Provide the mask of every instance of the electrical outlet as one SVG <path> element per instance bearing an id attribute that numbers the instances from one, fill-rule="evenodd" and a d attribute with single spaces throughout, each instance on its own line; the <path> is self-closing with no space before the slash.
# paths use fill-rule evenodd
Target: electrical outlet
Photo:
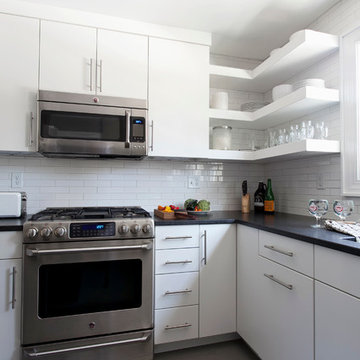
<path id="1" fill-rule="evenodd" d="M 23 173 L 12 173 L 11 176 L 11 187 L 14 188 L 22 188 L 23 186 Z"/>
<path id="2" fill-rule="evenodd" d="M 323 190 L 325 189 L 324 178 L 324 174 L 320 173 L 317 175 L 316 188 L 319 190 Z"/>
<path id="3" fill-rule="evenodd" d="M 189 176 L 188 179 L 188 188 L 199 189 L 200 187 L 200 176 Z"/>

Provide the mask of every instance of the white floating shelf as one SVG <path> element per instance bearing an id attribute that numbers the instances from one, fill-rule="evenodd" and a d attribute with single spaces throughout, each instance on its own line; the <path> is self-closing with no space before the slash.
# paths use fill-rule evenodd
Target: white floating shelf
<path id="1" fill-rule="evenodd" d="M 329 55 L 339 47 L 339 40 L 338 36 L 332 35 L 311 30 L 303 30 L 295 34 L 292 40 L 285 45 L 273 55 L 269 57 L 252 70 L 241 69 L 215 65 L 210 65 L 210 87 L 213 88 L 239 90 L 245 89 L 248 91 L 265 92 L 288 79 Z"/>
<path id="2" fill-rule="evenodd" d="M 335 140 L 326 140 L 308 139 L 306 140 L 294 143 L 290 143 L 270 148 L 263 149 L 256 151 L 244 151 L 222 150 L 209 150 L 209 159 L 234 160 L 258 162 L 268 162 L 272 161 L 293 159 L 298 158 L 302 158 L 319 155 L 332 154 L 340 153 L 340 142 Z"/>
<path id="3" fill-rule="evenodd" d="M 226 110 L 210 109 L 209 114 L 212 126 L 222 125 L 227 124 L 239 128 L 254 129 L 261 130 L 279 125 L 285 122 L 296 119 L 339 102 L 339 91 L 334 89 L 319 88 L 313 87 L 303 87 L 285 96 L 254 112 L 247 112 Z"/>

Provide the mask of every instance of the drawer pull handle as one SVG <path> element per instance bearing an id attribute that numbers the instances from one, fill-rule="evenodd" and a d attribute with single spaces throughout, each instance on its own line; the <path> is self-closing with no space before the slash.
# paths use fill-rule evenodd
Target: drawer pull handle
<path id="1" fill-rule="evenodd" d="M 181 294 L 190 293 L 193 291 L 190 289 L 184 289 L 186 290 L 172 291 L 167 291 L 163 294 L 168 295 L 172 295 Z"/>
<path id="2" fill-rule="evenodd" d="M 164 238 L 166 239 L 164 240 L 177 240 L 190 239 L 193 237 L 191 236 L 178 236 L 170 237 L 172 236 L 168 236 Z"/>
<path id="3" fill-rule="evenodd" d="M 167 325 L 165 326 L 165 330 L 168 330 L 177 329 L 191 327 L 192 325 L 192 324 L 185 322 L 184 324 L 176 325 L 171 325 L 173 326 Z"/>
<path id="4" fill-rule="evenodd" d="M 169 261 L 169 260 L 165 262 L 165 265 L 180 264 L 185 264 L 192 263 L 192 260 L 188 260 L 174 261 Z"/>
<path id="5" fill-rule="evenodd" d="M 285 251 L 277 248 L 272 245 L 264 245 L 264 247 L 275 252 L 277 252 L 284 255 L 291 257 L 293 257 L 294 253 L 292 252 Z"/>
<path id="6" fill-rule="evenodd" d="M 264 273 L 264 276 L 273 281 L 285 287 L 290 290 L 294 289 L 293 288 L 293 285 L 289 284 L 286 283 L 276 278 L 272 275 Z"/>

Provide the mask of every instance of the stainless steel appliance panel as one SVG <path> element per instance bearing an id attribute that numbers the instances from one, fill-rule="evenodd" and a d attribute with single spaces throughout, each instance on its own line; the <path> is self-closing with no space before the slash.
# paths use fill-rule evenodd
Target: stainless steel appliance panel
<path id="1" fill-rule="evenodd" d="M 70 339 L 153 328 L 153 281 L 152 277 L 153 269 L 153 239 L 147 239 L 67 242 L 59 243 L 24 244 L 23 291 L 23 316 L 22 341 L 23 345 L 55 341 L 61 339 Z M 107 304 L 101 304 L 103 312 L 94 310 L 92 295 L 88 285 L 91 281 L 83 286 L 85 297 L 79 306 L 90 309 L 88 313 L 80 311 L 78 307 L 72 307 L 70 311 L 62 308 L 63 304 L 59 302 L 53 309 L 48 308 L 48 298 L 43 308 L 41 304 L 41 295 L 43 291 L 40 287 L 40 269 L 50 265 L 74 264 L 81 267 L 81 264 L 98 264 L 103 261 L 110 263 L 122 260 L 136 260 L 141 261 L 141 306 L 118 310 L 106 308 Z M 59 298 L 63 292 L 76 293 L 77 289 L 69 275 L 64 275 L 64 279 L 58 277 Z M 67 279 L 71 287 L 67 288 Z M 88 273 L 85 278 L 90 278 Z M 43 317 L 38 316 L 41 312 Z M 45 272 L 45 277 L 49 275 Z M 80 289 L 82 284 L 78 284 Z"/>
<path id="2" fill-rule="evenodd" d="M 151 330 L 149 331 L 142 331 L 124 334 L 105 336 L 87 339 L 76 340 L 35 346 L 31 346 L 23 348 L 23 353 L 22 360 L 38 359 L 41 360 L 121 360 L 153 360 L 153 334 Z"/>

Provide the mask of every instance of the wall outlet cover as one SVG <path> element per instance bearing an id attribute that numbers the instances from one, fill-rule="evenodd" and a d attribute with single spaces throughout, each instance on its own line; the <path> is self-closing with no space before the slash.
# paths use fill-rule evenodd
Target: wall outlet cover
<path id="1" fill-rule="evenodd" d="M 189 176 L 188 179 L 188 188 L 190 188 L 199 189 L 200 187 L 200 176 Z"/>
<path id="2" fill-rule="evenodd" d="M 11 187 L 14 188 L 22 188 L 23 186 L 23 173 L 15 173 L 15 172 L 11 174 Z"/>

